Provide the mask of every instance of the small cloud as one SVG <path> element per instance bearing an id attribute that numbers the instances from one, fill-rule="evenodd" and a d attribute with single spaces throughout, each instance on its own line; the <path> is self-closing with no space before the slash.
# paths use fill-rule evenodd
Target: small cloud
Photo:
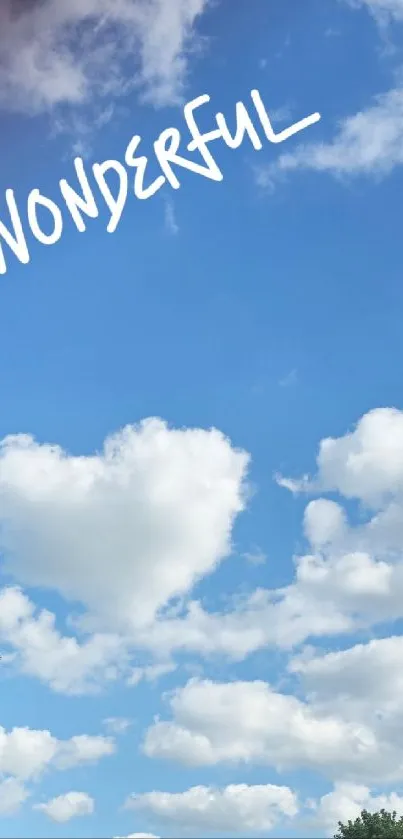
<path id="1" fill-rule="evenodd" d="M 134 834 L 130 834 L 125 837 L 114 837 L 114 839 L 158 839 L 160 838 L 154 835 L 155 834 L 147 833 L 132 833 Z"/>
<path id="2" fill-rule="evenodd" d="M 64 823 L 75 817 L 88 816 L 93 814 L 94 810 L 94 800 L 86 793 L 72 791 L 52 799 L 45 803 L 35 804 L 33 809 L 40 810 L 44 812 L 53 822 Z"/>
<path id="3" fill-rule="evenodd" d="M 250 552 L 246 552 L 242 554 L 242 558 L 248 562 L 254 565 L 262 565 L 266 563 L 267 557 L 263 551 L 258 547 L 254 547 Z"/>
<path id="4" fill-rule="evenodd" d="M 291 109 L 289 105 L 283 105 L 276 109 L 271 109 L 270 114 L 270 118 L 272 123 L 280 123 L 285 122 L 290 120 L 292 115 Z"/>
<path id="5" fill-rule="evenodd" d="M 298 374 L 296 369 L 293 369 L 282 379 L 279 382 L 280 387 L 286 388 L 295 385 L 297 381 Z"/>
<path id="6" fill-rule="evenodd" d="M 140 681 L 144 680 L 150 683 L 154 682 L 160 678 L 172 672 L 176 669 L 176 665 L 172 662 L 165 662 L 158 664 L 150 665 L 143 667 L 134 667 L 127 681 L 127 685 L 132 686 L 136 686 Z"/>
<path id="7" fill-rule="evenodd" d="M 289 34 L 288 34 L 281 49 L 276 52 L 275 57 L 278 58 L 282 58 L 286 50 L 290 47 L 291 43 L 291 38 Z"/>
<path id="8" fill-rule="evenodd" d="M 279 487 L 286 489 L 294 495 L 304 492 L 308 492 L 313 486 L 310 480 L 308 475 L 306 475 L 300 480 L 291 479 L 284 477 L 280 474 L 275 474 L 274 479 Z"/>
<path id="9" fill-rule="evenodd" d="M 259 380 L 254 383 L 251 387 L 250 391 L 253 396 L 261 396 L 265 394 L 267 386 L 265 381 L 263 380 Z"/>
<path id="10" fill-rule="evenodd" d="M 171 201 L 167 200 L 165 204 L 165 214 L 164 216 L 165 228 L 169 234 L 174 235 L 174 236 L 178 234 L 180 229 L 178 225 L 175 213 L 174 207 Z"/>
<path id="11" fill-rule="evenodd" d="M 103 724 L 107 729 L 110 733 L 119 734 L 123 733 L 132 725 L 132 721 L 128 719 L 120 717 L 111 717 L 103 720 Z"/>

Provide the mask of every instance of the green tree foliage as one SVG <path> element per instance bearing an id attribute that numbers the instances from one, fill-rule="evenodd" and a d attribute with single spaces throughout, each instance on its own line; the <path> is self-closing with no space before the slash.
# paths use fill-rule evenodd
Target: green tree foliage
<path id="1" fill-rule="evenodd" d="M 403 817 L 398 818 L 396 812 L 388 812 L 382 808 L 379 812 L 373 813 L 363 810 L 360 816 L 353 823 L 350 819 L 346 824 L 339 822 L 339 830 L 333 839 L 403 839 Z"/>

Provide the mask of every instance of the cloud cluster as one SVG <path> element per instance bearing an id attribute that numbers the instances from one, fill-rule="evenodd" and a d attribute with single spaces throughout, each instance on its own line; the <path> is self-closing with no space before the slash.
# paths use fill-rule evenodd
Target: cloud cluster
<path id="1" fill-rule="evenodd" d="M 149 728 L 144 741 L 144 751 L 148 756 L 168 759 L 192 766 L 253 763 L 270 765 L 280 772 L 301 768 L 318 771 L 336 782 L 341 778 L 354 784 L 371 783 L 391 783 L 403 780 L 403 637 L 396 636 L 377 639 L 343 650 L 327 653 L 307 649 L 290 660 L 287 671 L 300 679 L 299 693 L 305 693 L 305 698 L 299 698 L 291 693 L 282 693 L 263 681 L 221 683 L 208 680 L 193 679 L 172 694 L 169 703 L 172 719 L 158 720 Z"/>
<path id="2" fill-rule="evenodd" d="M 208 0 L 22 0 L 2 0 L 0 8 L 0 64 L 2 69 L 0 85 L 0 106 L 36 114 L 60 104 L 84 104 L 94 95 L 111 97 L 123 94 L 133 86 L 139 86 L 145 97 L 158 106 L 178 101 L 186 74 L 188 53 L 195 45 L 195 23 L 206 7 Z"/>
<path id="3" fill-rule="evenodd" d="M 322 497 L 308 503 L 304 517 L 304 532 L 312 552 L 297 558 L 295 580 L 281 591 L 259 590 L 227 614 L 209 615 L 196 603 L 182 622 L 183 645 L 206 652 L 220 651 L 241 656 L 268 644 L 290 648 L 314 637 L 351 632 L 398 619 L 403 616 L 403 413 L 394 409 L 380 409 L 369 412 L 344 437 L 324 439 L 320 445 L 315 478 L 282 482 L 295 491 L 330 491 L 348 499 L 356 499 L 362 506 L 361 514 L 350 521 L 342 503 Z M 280 692 L 264 681 L 223 683 L 194 679 L 170 697 L 171 719 L 155 721 L 146 734 L 143 750 L 150 756 L 176 760 L 188 765 L 213 765 L 219 763 L 265 763 L 280 772 L 299 767 L 319 771 L 337 782 L 342 778 L 352 783 L 383 783 L 403 780 L 402 638 L 398 634 L 327 654 L 307 648 L 290 659 L 288 669 L 291 679 L 298 678 L 305 698 Z M 181 620 L 173 619 L 178 646 Z"/>
<path id="4" fill-rule="evenodd" d="M 362 507 L 362 517 L 350 522 L 343 504 L 322 496 L 307 503 L 302 524 L 309 551 L 295 558 L 295 578 L 288 586 L 277 590 L 261 588 L 241 599 L 237 598 L 234 608 L 222 613 L 209 613 L 197 602 L 189 602 L 186 615 L 154 624 L 147 641 L 161 650 L 184 649 L 207 655 L 218 652 L 239 660 L 256 650 L 269 645 L 289 649 L 313 638 L 341 635 L 401 618 L 403 609 L 403 412 L 395 409 L 384 408 L 371 411 L 362 417 L 353 430 L 340 438 L 323 440 L 319 448 L 316 477 L 301 480 L 279 479 L 279 483 L 295 492 L 338 493 L 342 498 L 357 500 Z"/>
<path id="5" fill-rule="evenodd" d="M 114 739 L 101 736 L 76 735 L 67 740 L 59 740 L 48 731 L 17 727 L 8 732 L 0 725 L 0 816 L 9 816 L 16 812 L 32 792 L 25 784 L 39 781 L 47 770 L 66 770 L 82 765 L 94 763 L 104 757 L 115 753 Z M 70 793 L 46 804 L 36 805 L 38 809 L 44 810 L 50 817 L 57 821 L 66 821 L 74 815 L 84 814 L 85 807 L 90 814 L 90 799 L 83 793 Z"/>
<path id="6" fill-rule="evenodd" d="M 368 412 L 343 437 L 321 440 L 314 477 L 280 479 L 279 483 L 292 491 L 320 496 L 307 500 L 302 526 L 309 550 L 295 559 L 295 577 L 284 589 L 260 589 L 230 604 L 225 612 L 209 612 L 200 602 L 187 600 L 197 580 L 213 571 L 230 550 L 233 521 L 244 506 L 248 457 L 216 431 L 172 430 L 160 421 L 150 421 L 117 434 L 98 456 L 77 458 L 24 437 L 7 438 L 1 447 L 0 466 L 1 511 L 6 511 L 1 536 L 8 566 L 26 582 L 54 587 L 66 597 L 80 599 L 91 619 L 113 628 L 81 640 L 61 636 L 48 612 L 36 613 L 29 599 L 16 587 L 0 593 L 0 638 L 9 644 L 20 669 L 47 681 L 55 689 L 70 692 L 113 678 L 151 678 L 174 667 L 169 658 L 177 650 L 242 658 L 265 645 L 291 650 L 309 639 L 348 633 L 403 617 L 403 412 L 388 407 Z M 147 730 L 142 748 L 149 757 L 170 759 L 191 766 L 262 764 L 283 772 L 299 768 L 320 772 L 335 783 L 334 791 L 317 803 L 313 819 L 330 824 L 332 801 L 348 787 L 356 807 L 358 786 L 365 801 L 378 800 L 370 784 L 403 782 L 403 701 L 402 639 L 397 633 L 334 652 L 308 648 L 294 651 L 288 663 L 289 692 L 283 692 L 263 680 L 223 682 L 194 678 L 170 695 L 168 718 L 156 720 Z M 211 790 L 203 787 L 176 794 L 155 792 L 132 799 L 132 805 L 169 819 L 175 827 L 185 824 L 229 823 L 234 809 L 230 790 Z M 77 737 L 61 745 L 46 731 L 13 736 L 35 738 L 34 764 L 23 758 L 25 777 L 9 746 L 0 751 L 0 772 L 21 782 L 51 765 L 61 768 L 114 750 L 111 739 Z M 274 817 L 270 793 L 247 787 L 235 796 L 243 809 L 236 821 L 248 827 L 253 812 L 262 824 Z M 130 656 L 138 648 L 158 655 L 153 664 L 134 667 Z M 109 730 L 124 730 L 127 721 L 109 719 Z M 345 502 L 355 500 L 362 507 L 359 515 L 352 515 Z M 107 596 L 120 607 L 116 618 Z M 291 690 L 299 680 L 298 696 Z"/>
<path id="7" fill-rule="evenodd" d="M 4 522 L 0 538 L 9 568 L 27 583 L 50 586 L 87 607 L 87 624 L 96 619 L 102 630 L 82 640 L 62 636 L 55 627 L 54 617 L 46 611 L 36 614 L 33 606 L 21 591 L 13 587 L 1 592 L 0 639 L 10 645 L 18 669 L 47 681 L 56 691 L 84 693 L 100 683 L 122 678 L 135 685 L 141 678 L 152 679 L 173 670 L 172 654 L 180 650 L 203 655 L 222 654 L 236 660 L 266 646 L 290 649 L 312 638 L 342 635 L 403 616 L 403 412 L 388 408 L 370 411 L 343 437 L 321 441 L 315 478 L 299 480 L 278 479 L 294 492 L 333 492 L 364 505 L 366 512 L 358 521 L 350 522 L 343 504 L 322 496 L 307 503 L 303 524 L 309 551 L 295 558 L 295 578 L 283 589 L 260 588 L 228 605 L 225 612 L 210 612 L 201 603 L 188 598 L 197 580 L 212 572 L 231 549 L 232 524 L 245 503 L 245 477 L 249 456 L 235 449 L 219 432 L 171 430 L 161 421 L 151 421 L 117 434 L 97 457 L 72 458 L 56 448 L 42 446 L 25 437 L 7 438 L 0 448 L 0 493 Z M 132 657 L 139 648 L 156 659 L 143 666 L 133 666 Z M 165 608 L 179 597 L 176 608 Z"/>
<path id="8" fill-rule="evenodd" d="M 333 836 L 339 820 L 344 822 L 356 819 L 364 808 L 372 813 L 384 808 L 390 811 L 396 810 L 399 816 L 403 814 L 403 797 L 394 791 L 374 792 L 367 786 L 349 781 L 336 781 L 330 790 L 319 798 L 300 801 L 295 792 L 288 787 L 271 784 L 252 785 L 244 784 L 234 784 L 220 788 L 196 786 L 179 793 L 156 791 L 129 796 L 125 808 L 146 814 L 148 818 L 181 835 L 191 836 L 214 835 L 218 832 L 234 835 L 254 835 L 271 833 L 278 825 L 283 832 L 287 825 L 295 834 Z M 157 839 L 153 833 L 135 833 L 125 837 L 115 837 L 115 839 Z"/>

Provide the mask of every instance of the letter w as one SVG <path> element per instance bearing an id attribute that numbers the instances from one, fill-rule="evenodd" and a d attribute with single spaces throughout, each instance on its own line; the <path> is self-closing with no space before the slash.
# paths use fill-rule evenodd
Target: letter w
<path id="1" fill-rule="evenodd" d="M 7 189 L 5 195 L 13 228 L 13 235 L 0 220 L 0 235 L 11 249 L 21 263 L 26 264 L 30 262 L 30 257 L 22 225 L 13 190 Z M 6 274 L 7 268 L 2 245 L 0 240 L 0 274 Z"/>

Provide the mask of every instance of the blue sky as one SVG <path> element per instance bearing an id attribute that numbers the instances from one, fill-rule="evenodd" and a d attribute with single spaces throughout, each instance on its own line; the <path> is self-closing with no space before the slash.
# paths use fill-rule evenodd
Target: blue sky
<path id="1" fill-rule="evenodd" d="M 6 0 L 0 16 L 1 110 L 0 220 L 10 225 L 4 192 L 12 187 L 29 239 L 31 261 L 23 266 L 2 241 L 8 271 L 0 278 L 0 649 L 0 835 L 5 837 L 218 836 L 333 836 L 339 818 L 353 818 L 364 807 L 403 810 L 402 726 L 403 458 L 401 229 L 403 141 L 402 0 L 249 0 L 139 0 L 32 3 L 25 12 Z M 283 143 L 255 151 L 247 138 L 236 151 L 216 141 L 210 148 L 224 175 L 221 184 L 181 170 L 179 191 L 166 185 L 147 202 L 129 196 L 116 232 L 108 234 L 106 208 L 79 234 L 66 213 L 62 238 L 51 248 L 34 241 L 26 222 L 27 196 L 35 188 L 61 206 L 59 179 L 73 180 L 75 155 L 82 154 L 89 177 L 93 163 L 123 158 L 131 136 L 138 134 L 151 161 L 153 142 L 168 125 L 184 129 L 183 104 L 205 93 L 212 98 L 199 120 L 208 130 L 217 111 L 234 127 L 236 102 L 243 101 L 252 117 L 250 91 L 258 88 L 277 131 L 317 111 L 321 121 Z"/>

